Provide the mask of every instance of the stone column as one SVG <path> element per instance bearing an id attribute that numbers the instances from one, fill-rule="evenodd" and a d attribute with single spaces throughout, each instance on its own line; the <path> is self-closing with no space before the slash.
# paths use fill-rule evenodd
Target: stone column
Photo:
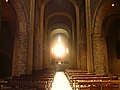
<path id="1" fill-rule="evenodd" d="M 70 64 L 73 69 L 76 65 L 75 52 L 75 34 L 74 36 L 75 32 L 74 22 L 73 21 L 71 22 L 72 26 L 72 35 L 70 40 L 72 40 L 69 42 L 72 42 L 70 54 L 71 55 L 71 59 Z"/>
<path id="2" fill-rule="evenodd" d="M 13 67 L 12 71 L 12 75 L 15 75 L 26 74 L 27 66 L 27 52 L 28 54 L 27 50 L 28 48 L 27 49 L 28 43 L 28 33 L 26 32 L 20 32 L 19 35 L 16 35 L 14 47 L 14 53 L 13 64 L 11 65 L 13 65 L 12 69 Z"/>
<path id="3" fill-rule="evenodd" d="M 28 35 L 29 39 L 27 40 L 29 40 L 28 45 L 28 56 L 27 69 L 27 73 L 30 74 L 32 73 L 33 65 L 33 46 L 34 32 L 34 22 L 35 8 L 35 0 L 30 0 L 30 19 L 29 17 L 30 23 L 29 21 L 30 25 L 29 23 L 29 28 L 28 32 L 29 36 Z"/>
<path id="4" fill-rule="evenodd" d="M 44 47 L 43 52 L 43 68 L 48 68 L 48 67 L 50 63 L 50 57 L 49 59 L 50 53 L 50 42 L 48 40 L 50 36 L 48 35 L 47 34 L 47 25 L 45 23 L 44 36 L 44 44 L 43 49 Z"/>
<path id="5" fill-rule="evenodd" d="M 39 70 L 40 68 L 40 40 L 39 42 L 40 38 L 40 34 L 39 29 L 40 26 L 39 19 L 40 21 L 38 11 L 36 7 L 36 17 L 34 18 L 36 18 L 35 22 L 35 26 L 34 37 L 34 53 L 33 58 L 34 56 L 33 61 L 33 70 Z"/>
<path id="6" fill-rule="evenodd" d="M 83 32 L 81 34 L 81 41 L 80 46 L 81 44 L 80 51 L 81 49 L 80 54 L 81 58 L 80 56 L 81 60 L 80 58 L 81 61 L 80 68 L 82 70 L 87 70 L 87 62 L 86 49 L 86 33 L 84 29 L 83 28 Z"/>
<path id="7" fill-rule="evenodd" d="M 93 72 L 93 65 L 92 52 L 92 48 L 91 35 L 92 31 L 91 30 L 91 16 L 90 3 L 91 0 L 85 0 L 86 14 L 86 29 L 87 43 L 87 66 L 88 72 Z"/>
<path id="8" fill-rule="evenodd" d="M 44 54 L 43 50 L 44 46 L 43 47 L 44 43 L 44 38 L 43 40 L 44 32 L 44 7 L 41 7 L 40 21 L 40 34 L 39 32 L 40 36 L 40 40 L 39 38 L 40 44 L 40 69 L 43 69 L 43 58 L 44 60 L 43 56 L 43 52 Z"/>
<path id="9" fill-rule="evenodd" d="M 103 37 L 102 38 L 100 34 L 94 34 L 93 39 L 93 45 L 94 51 L 93 49 L 94 55 L 94 69 L 96 74 L 100 75 L 104 75 L 106 70 L 106 65 L 107 67 L 106 63 L 107 65 L 105 58 L 106 60 L 106 52 L 105 49 L 106 51 L 105 43 L 105 39 Z"/>
<path id="10" fill-rule="evenodd" d="M 80 20 L 79 13 L 80 15 L 79 8 L 78 6 L 76 9 L 76 31 L 77 29 L 76 33 L 77 32 L 76 36 L 77 34 L 76 39 L 77 39 L 76 42 L 77 46 L 76 44 L 76 50 L 77 54 L 76 52 L 77 56 L 77 59 L 76 57 L 77 61 L 76 62 L 77 68 L 80 68 Z"/>

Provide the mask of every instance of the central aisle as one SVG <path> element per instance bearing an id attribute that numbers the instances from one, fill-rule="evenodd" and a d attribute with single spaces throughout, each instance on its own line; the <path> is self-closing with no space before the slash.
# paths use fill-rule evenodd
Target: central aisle
<path id="1" fill-rule="evenodd" d="M 72 89 L 66 76 L 64 73 L 65 72 L 56 72 L 56 74 L 54 78 L 54 80 L 52 84 L 52 89 L 50 90 L 72 90 Z"/>

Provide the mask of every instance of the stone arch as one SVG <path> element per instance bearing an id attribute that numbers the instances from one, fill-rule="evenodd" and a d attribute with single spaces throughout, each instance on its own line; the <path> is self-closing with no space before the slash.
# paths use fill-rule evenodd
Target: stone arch
<path id="1" fill-rule="evenodd" d="M 72 39 L 71 42 L 74 43 L 74 28 L 75 30 L 74 25 L 74 21 L 72 17 L 68 14 L 64 12 L 56 12 L 51 14 L 47 17 L 46 21 L 45 26 L 46 29 L 50 29 L 48 30 L 49 32 L 48 33 L 49 35 L 45 35 L 47 36 L 44 38 L 48 38 L 49 36 L 51 31 L 52 32 L 51 30 L 54 30 L 56 28 L 63 28 L 66 30 L 68 30 L 66 31 L 70 34 L 68 35 L 72 37 L 69 37 Z M 70 27 L 64 24 L 59 23 L 61 24 L 54 24 L 54 26 L 50 26 L 52 27 L 48 28 L 47 25 L 50 19 L 54 17 L 55 16 L 57 15 L 61 16 L 65 16 L 69 21 L 70 19 L 71 25 L 71 30 Z M 74 44 L 72 44 L 72 49 L 74 46 Z M 74 52 L 72 55 L 74 56 Z M 47 30 L 44 31 L 47 32 Z M 74 51 L 73 49 L 72 52 Z M 73 60 L 73 56 L 72 59 Z M 47 58 L 46 60 L 48 60 Z M 71 61 L 73 62 L 75 61 Z M 64 27 L 64 26 L 65 26 L 66 27 Z M 45 34 L 46 34 L 46 33 L 45 32 Z M 71 35 L 71 33 L 72 33 L 72 34 Z M 45 41 L 46 41 L 47 40 L 45 40 Z M 47 43 L 47 45 L 48 45 L 48 44 Z M 47 55 L 47 54 L 46 53 L 46 55 Z"/>
<path id="2" fill-rule="evenodd" d="M 67 31 L 70 35 L 70 30 L 69 32 L 70 28 L 69 26 L 65 24 L 59 23 L 60 24 L 55 24 L 51 26 L 48 30 L 49 31 L 48 34 L 49 36 L 53 30 L 57 28 L 62 28 L 66 30 L 67 30 Z"/>
<path id="3" fill-rule="evenodd" d="M 26 68 L 27 63 L 26 65 L 27 61 L 27 48 L 28 44 L 27 46 L 28 35 L 27 30 L 28 32 L 28 27 L 27 22 L 28 24 L 28 19 L 27 17 L 28 15 L 23 1 L 21 0 L 16 0 L 18 1 L 14 0 L 10 0 L 10 2 L 15 10 L 15 13 L 16 11 L 18 22 L 17 20 L 18 24 L 18 29 L 15 35 L 14 48 L 13 60 L 12 65 L 12 75 L 16 75 L 25 74 L 26 72 L 27 66 Z"/>
<path id="4" fill-rule="evenodd" d="M 62 29 L 65 29 L 67 33 L 68 32 L 70 37 L 71 32 L 71 30 L 74 32 L 74 23 L 72 17 L 66 13 L 63 12 L 56 12 L 51 14 L 46 18 L 45 28 L 46 30 L 45 30 L 45 34 L 44 35 L 45 35 L 44 41 L 45 40 L 45 44 L 44 44 L 45 46 L 43 47 L 48 48 L 49 44 L 50 43 L 48 39 L 50 38 L 50 35 L 52 31 L 55 30 L 56 28 L 62 28 Z M 53 18 L 54 16 L 59 15 L 59 16 L 63 16 L 66 17 L 67 19 L 70 20 L 72 26 L 72 29 L 70 29 L 68 25 L 65 24 L 62 24 L 63 23 L 55 24 L 51 26 L 49 28 L 47 26 L 50 19 Z M 46 58 L 44 58 L 44 64 L 46 60 L 49 60 L 50 58 L 49 58 L 49 54 L 44 54 L 48 56 L 45 56 Z M 47 61 L 46 63 L 50 61 Z M 46 51 L 44 53 L 46 53 Z M 45 66 L 47 66 L 46 64 Z M 46 44 L 46 43 L 48 43 Z M 46 46 L 47 45 L 47 46 Z"/>
<path id="5" fill-rule="evenodd" d="M 104 39 L 102 36 L 101 38 L 102 24 L 104 17 L 104 13 L 106 10 L 104 9 L 108 9 L 104 7 L 106 6 L 107 8 L 107 5 L 105 5 L 106 3 L 102 4 L 102 2 L 103 1 L 99 1 L 99 2 L 95 11 L 92 24 L 92 28 L 93 32 L 92 30 L 93 36 L 93 55 L 94 65 L 93 63 L 94 67 L 94 71 L 96 74 L 100 74 L 104 75 L 104 74 L 108 73 L 108 69 L 107 67 L 108 63 L 107 61 L 107 57 L 104 56 L 106 51 L 105 49 L 106 45 L 103 44 L 105 44 Z M 101 7 L 101 3 L 102 5 Z M 101 48 L 98 48 L 99 47 Z"/>
<path id="6" fill-rule="evenodd" d="M 98 33 L 102 35 L 102 28 L 103 22 L 106 17 L 105 18 L 105 14 L 108 15 L 105 13 L 111 9 L 112 10 L 113 7 L 111 6 L 113 2 L 113 0 L 106 1 L 102 0 L 100 1 L 99 2 L 95 11 L 92 23 L 92 27 L 93 33 L 97 33 L 98 35 Z M 108 12 L 109 15 L 111 13 L 112 14 L 110 11 L 110 13 Z M 118 10 L 114 10 L 115 12 Z M 116 4 L 117 4 L 117 3 L 116 2 Z"/>
<path id="7" fill-rule="evenodd" d="M 79 20 L 80 20 L 79 13 L 79 7 L 76 1 L 74 0 L 67 0 L 72 3 L 75 8 L 76 14 L 76 29 L 77 35 L 76 40 L 77 38 L 77 45 L 76 43 L 77 47 L 76 45 L 77 51 L 77 56 L 76 59 L 78 63 L 79 61 L 79 36 L 80 38 L 79 34 L 79 30 L 80 26 L 79 28 L 80 23 Z M 44 20 L 43 16 L 44 18 L 44 9 L 46 5 L 50 0 L 44 0 L 41 6 L 41 12 L 40 21 L 40 25 L 41 31 L 40 31 L 42 35 L 41 34 L 40 41 L 43 42 L 43 32 L 44 26 L 43 28 L 44 24 L 43 26 Z M 43 52 L 42 47 L 43 49 L 43 44 L 41 44 L 41 52 L 40 50 L 41 54 L 40 57 L 41 55 L 41 60 L 43 60 Z M 76 63 L 76 65 L 74 65 L 74 66 L 78 65 L 76 66 L 79 67 L 79 64 Z"/>
<path id="8" fill-rule="evenodd" d="M 58 28 L 57 28 L 53 30 L 50 35 L 50 38 L 54 36 L 55 34 L 60 33 L 61 33 L 62 30 L 62 34 L 63 33 L 65 37 L 69 39 L 69 37 L 70 39 L 69 34 L 65 29 L 61 28 L 60 29 L 58 32 Z"/>
<path id="9" fill-rule="evenodd" d="M 116 13 L 112 15 L 111 15 L 104 19 L 102 27 L 101 35 L 105 37 L 109 36 L 108 35 L 109 30 L 114 22 L 118 19 L 120 19 L 120 13 Z"/>
<path id="10" fill-rule="evenodd" d="M 65 54 L 65 56 L 61 58 L 60 56 L 60 59 L 57 59 L 56 56 L 51 53 L 51 50 L 49 54 L 50 57 L 49 58 L 50 62 L 56 62 L 56 61 L 64 63 L 65 62 L 67 61 L 69 63 L 61 67 L 64 68 L 62 69 L 69 68 L 71 67 L 71 53 L 70 55 L 71 51 L 71 47 L 69 33 L 67 32 L 68 31 L 63 28 L 56 27 L 58 28 L 54 28 L 50 34 L 50 38 L 49 43 L 50 50 L 54 48 L 54 46 L 56 43 L 57 42 L 56 39 L 58 39 L 59 35 L 62 39 L 62 43 L 65 48 L 69 49 L 69 53 L 67 54 L 63 53 Z M 53 65 L 51 64 L 50 63 L 51 67 L 55 68 L 53 67 L 55 67 L 53 63 Z M 57 60 L 55 61 L 53 60 Z"/>
<path id="11" fill-rule="evenodd" d="M 104 74 L 102 75 L 107 74 L 109 73 L 108 66 L 108 60 L 107 51 L 106 38 L 104 33 L 103 35 L 103 28 L 104 24 L 103 26 L 104 23 L 103 23 L 106 18 L 107 17 L 111 15 L 112 15 L 112 14 L 117 12 L 117 10 L 111 6 L 113 1 L 113 0 L 105 1 L 103 0 L 99 1 L 99 2 L 95 11 L 92 24 L 92 31 L 93 29 L 92 34 L 93 44 L 92 42 L 93 46 L 93 53 L 94 65 L 94 69 L 96 74 Z M 114 11 L 115 12 L 110 12 L 109 13 L 110 9 Z"/>
<path id="12" fill-rule="evenodd" d="M 15 1 L 17 0 L 12 0 L 10 1 L 12 5 L 15 10 L 16 13 L 18 18 L 19 28 L 19 32 L 27 32 L 27 24 L 28 20 L 27 16 L 28 16 L 27 12 L 25 8 L 24 2 L 21 0 Z M 15 7 L 16 8 L 14 8 L 14 7 Z"/>
<path id="13" fill-rule="evenodd" d="M 63 16 L 67 17 L 70 21 L 72 26 L 72 31 L 74 34 L 74 21 L 72 17 L 68 14 L 63 12 L 58 12 L 51 14 L 47 17 L 46 22 L 46 26 L 45 24 L 46 27 L 44 28 L 47 28 L 47 24 L 51 18 L 57 15 Z"/>
<path id="14" fill-rule="evenodd" d="M 120 24 L 120 14 L 119 12 L 116 14 L 114 14 L 107 17 L 103 23 L 104 27 L 103 28 L 103 32 L 101 33 L 105 34 L 102 36 L 105 36 L 106 40 L 107 53 L 108 67 L 109 73 L 113 75 L 120 75 L 119 71 L 118 73 L 119 69 L 116 68 L 119 67 L 120 63 L 119 59 L 120 61 L 119 54 L 119 47 L 118 49 L 119 44 L 118 43 L 120 39 L 120 30 L 119 32 L 120 28 L 118 27 Z"/>

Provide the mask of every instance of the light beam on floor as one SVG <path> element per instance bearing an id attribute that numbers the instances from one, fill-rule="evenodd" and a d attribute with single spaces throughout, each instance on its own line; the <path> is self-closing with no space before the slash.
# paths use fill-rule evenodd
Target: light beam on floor
<path id="1" fill-rule="evenodd" d="M 52 89 L 50 90 L 72 90 L 72 89 L 68 80 L 65 74 L 63 73 L 65 72 L 56 72 L 56 74 L 54 78 L 54 80 L 52 84 Z"/>

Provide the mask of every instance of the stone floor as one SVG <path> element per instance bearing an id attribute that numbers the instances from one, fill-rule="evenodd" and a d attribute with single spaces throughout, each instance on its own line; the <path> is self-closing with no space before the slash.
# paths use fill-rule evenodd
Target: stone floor
<path id="1" fill-rule="evenodd" d="M 50 90 L 72 90 L 72 89 L 66 76 L 64 73 L 65 72 L 56 72 L 56 74 L 54 78 L 54 80 L 52 84 L 52 89 Z"/>

